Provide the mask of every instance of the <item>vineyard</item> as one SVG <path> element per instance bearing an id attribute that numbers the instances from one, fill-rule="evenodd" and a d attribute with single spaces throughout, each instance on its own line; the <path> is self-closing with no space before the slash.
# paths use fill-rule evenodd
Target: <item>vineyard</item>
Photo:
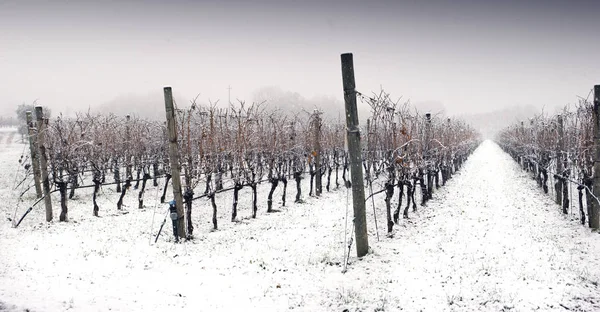
<path id="1" fill-rule="evenodd" d="M 597 233 L 600 180 L 595 173 L 600 171 L 599 127 L 600 87 L 596 85 L 593 102 L 586 98 L 552 116 L 543 114 L 507 127 L 493 140 L 484 140 L 476 129 L 460 119 L 435 112 L 425 112 L 385 91 L 363 92 L 355 86 L 352 54 L 343 54 L 342 63 L 343 119 L 327 115 L 317 106 L 312 111 L 283 109 L 287 103 L 247 102 L 200 104 L 199 96 L 181 104 L 174 100 L 172 87 L 163 87 L 165 119 L 158 120 L 108 113 L 79 112 L 72 117 L 49 117 L 40 105 L 25 114 L 27 134 L 19 145 L 17 129 L 0 129 L 0 152 L 7 161 L 0 163 L 0 199 L 6 221 L 0 224 L 0 310 L 156 311 L 203 310 L 281 311 L 286 310 L 318 311 L 481 310 L 552 310 L 591 311 L 600 309 L 600 259 L 592 256 L 600 247 Z M 358 116 L 358 107 L 368 108 L 369 116 Z"/>
<path id="2" fill-rule="evenodd" d="M 597 85 L 594 91 L 595 100 L 594 104 L 587 98 L 580 98 L 578 104 L 573 107 L 565 107 L 560 115 L 553 116 L 541 115 L 533 117 L 528 121 L 508 127 L 498 135 L 498 140 L 504 150 L 512 156 L 534 178 L 545 193 L 551 192 L 557 204 L 561 206 L 564 214 L 577 214 L 581 224 L 585 224 L 587 219 L 590 228 L 600 228 L 600 203 L 594 191 L 593 176 L 600 169 L 593 166 L 598 162 L 597 147 L 598 133 L 598 122 L 596 112 L 598 108 L 600 89 Z"/>
<path id="3" fill-rule="evenodd" d="M 178 107 L 174 110 L 178 159 L 176 165 L 181 174 L 185 214 L 179 214 L 178 236 L 191 238 L 193 234 L 192 214 L 194 201 L 203 198 L 211 200 L 213 229 L 218 229 L 217 213 L 230 214 L 232 222 L 238 220 L 238 193 L 245 188 L 250 188 L 252 199 L 250 214 L 254 219 L 260 206 L 268 212 L 275 211 L 273 193 L 281 188 L 281 206 L 302 202 L 303 192 L 308 192 L 308 196 L 318 196 L 324 191 L 329 192 L 350 185 L 349 158 L 345 143 L 346 126 L 338 120 L 324 120 L 318 110 L 287 115 L 278 110 L 273 110 L 265 103 L 236 103 L 227 108 L 198 105 L 194 99 L 189 107 Z M 120 117 L 109 114 L 78 114 L 76 118 L 43 119 L 43 111 L 38 107 L 38 122 L 29 124 L 33 167 L 29 160 L 22 162 L 26 169 L 23 184 L 25 191 L 37 189 L 38 199 L 49 199 L 43 189 L 60 194 L 60 221 L 68 221 L 68 201 L 85 188 L 94 189 L 89 212 L 98 217 L 103 210 L 121 210 L 124 196 L 137 196 L 139 209 L 144 208 L 147 184 L 162 187 L 161 203 L 171 198 L 167 191 L 172 178 L 172 162 L 169 157 L 168 130 L 165 123 L 128 116 Z M 372 114 L 361 131 L 365 140 L 362 150 L 362 164 L 369 196 L 384 192 L 387 215 L 387 230 L 390 234 L 400 215 L 408 219 L 410 209 L 417 211 L 417 202 L 423 206 L 432 196 L 433 190 L 443 185 L 462 164 L 479 142 L 477 132 L 462 122 L 410 111 L 408 104 L 392 100 L 390 95 L 382 91 L 370 97 L 358 93 L 361 101 L 371 107 Z M 121 195 L 112 207 L 101 207 L 96 203 L 100 188 L 109 186 Z M 215 197 L 222 192 L 232 192 L 233 200 L 230 207 L 217 207 Z M 268 185 L 268 198 L 257 198 L 258 185 Z M 53 219 L 52 202 L 47 201 L 47 222 Z M 302 179 L 310 180 L 308 190 L 302 190 Z M 391 207 L 391 201 L 397 189 L 397 207 Z M 40 158 L 46 161 L 41 170 L 35 160 Z"/>

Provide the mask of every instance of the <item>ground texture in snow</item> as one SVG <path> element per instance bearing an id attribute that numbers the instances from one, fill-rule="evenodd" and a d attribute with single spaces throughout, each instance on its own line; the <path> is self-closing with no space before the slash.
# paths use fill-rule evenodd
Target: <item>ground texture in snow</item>
<path id="1" fill-rule="evenodd" d="M 562 215 L 549 196 L 542 194 L 535 182 L 492 142 L 485 141 L 446 186 L 435 191 L 433 201 L 396 226 L 393 237 L 384 236 L 385 214 L 383 194 L 375 197 L 381 239 L 377 241 L 372 206 L 368 207 L 371 253 L 362 260 L 351 257 L 347 273 L 342 274 L 347 192 L 341 189 L 325 194 L 319 199 L 304 196 L 305 204 L 291 203 L 295 185 L 289 184 L 287 206 L 272 214 L 265 213 L 267 185 L 259 187 L 260 211 L 257 219 L 250 219 L 250 191 L 243 189 L 240 198 L 240 222 L 230 223 L 231 193 L 218 196 L 220 230 L 211 232 L 210 216 L 212 212 L 209 201 L 195 201 L 194 219 L 196 228 L 193 241 L 177 245 L 172 242 L 169 222 L 156 245 L 152 237 L 163 219 L 167 207 L 154 204 L 160 189 L 151 187 L 147 190 L 145 209 L 137 210 L 137 191 L 132 191 L 126 198 L 128 214 L 116 213 L 117 194 L 111 186 L 102 190 L 100 218 L 92 217 L 91 189 L 78 190 L 76 199 L 69 202 L 69 223 L 45 223 L 43 205 L 36 206 L 19 228 L 13 229 L 7 218 L 13 218 L 16 192 L 12 190 L 18 158 L 25 148 L 0 132 L 0 201 L 0 310 L 63 311 L 214 311 L 218 310 L 267 311 L 297 310 L 302 311 L 442 311 L 503 310 L 507 311 L 556 310 L 591 311 L 600 310 L 600 258 L 600 236 Z M 34 199 L 30 193 L 18 207 L 19 217 Z M 55 196 L 55 217 L 59 210 Z"/>

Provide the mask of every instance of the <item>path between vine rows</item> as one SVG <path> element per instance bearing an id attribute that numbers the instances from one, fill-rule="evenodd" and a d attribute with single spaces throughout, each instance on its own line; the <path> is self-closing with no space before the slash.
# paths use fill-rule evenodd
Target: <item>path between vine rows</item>
<path id="1" fill-rule="evenodd" d="M 384 236 L 385 214 L 382 195 L 375 198 L 381 241 L 376 238 L 372 206 L 368 210 L 370 244 L 373 251 L 361 261 L 351 256 L 347 274 L 341 274 L 347 193 L 344 189 L 325 194 L 319 199 L 304 196 L 306 204 L 289 204 L 278 213 L 266 214 L 263 202 L 257 220 L 249 219 L 249 193 L 241 193 L 241 222 L 230 223 L 230 194 L 218 197 L 220 230 L 211 232 L 209 202 L 195 202 L 195 240 L 186 244 L 174 245 L 167 229 L 156 245 L 150 241 L 164 215 L 163 205 L 154 213 L 154 199 L 147 198 L 147 209 L 135 210 L 136 193 L 125 198 L 130 213 L 118 215 L 113 207 L 117 195 L 107 187 L 102 191 L 101 218 L 91 217 L 90 193 L 82 190 L 70 205 L 70 222 L 45 224 L 43 209 L 38 206 L 17 230 L 12 228 L 6 217 L 13 217 L 15 200 L 10 189 L 17 160 L 23 149 L 21 143 L 0 150 L 1 165 L 0 278 L 0 311 L 130 311 L 281 311 L 285 310 L 308 311 L 471 311 L 475 310 L 504 311 L 600 310 L 600 236 L 562 215 L 548 196 L 541 193 L 532 179 L 492 142 L 486 140 L 473 154 L 460 172 L 442 188 L 435 191 L 433 201 L 395 227 L 393 238 Z M 258 198 L 266 198 L 267 187 L 263 185 Z M 155 195 L 156 189 L 152 187 L 147 192 Z"/>

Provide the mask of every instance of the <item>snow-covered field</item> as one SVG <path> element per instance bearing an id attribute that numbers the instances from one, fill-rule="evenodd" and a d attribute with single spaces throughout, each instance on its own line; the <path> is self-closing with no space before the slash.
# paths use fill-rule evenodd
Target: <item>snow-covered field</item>
<path id="1" fill-rule="evenodd" d="M 259 187 L 260 211 L 257 219 L 250 219 L 250 191 L 244 189 L 240 196 L 240 222 L 230 223 L 231 194 L 218 195 L 219 231 L 211 231 L 211 209 L 209 201 L 201 200 L 194 203 L 195 239 L 184 244 L 174 244 L 169 220 L 157 244 L 153 238 L 165 215 L 166 205 L 156 204 L 158 189 L 151 186 L 147 191 L 145 209 L 137 210 L 137 192 L 133 191 L 126 196 L 127 214 L 116 213 L 117 195 L 112 187 L 104 187 L 99 198 L 101 218 L 92 217 L 91 189 L 78 190 L 76 199 L 69 202 L 69 223 L 45 222 L 44 205 L 38 205 L 16 230 L 9 220 L 18 208 L 18 218 L 34 200 L 32 194 L 26 195 L 26 201 L 17 205 L 13 188 L 19 158 L 25 147 L 2 131 L 0 138 L 0 311 L 213 311 L 421 311 L 546 311 L 551 310 L 600 311 L 600 236 L 560 213 L 559 207 L 493 142 L 485 141 L 446 186 L 435 191 L 433 200 L 395 228 L 393 237 L 386 237 L 383 194 L 375 197 L 380 236 L 377 241 L 372 206 L 368 206 L 371 253 L 362 260 L 351 257 L 347 273 L 342 273 L 348 192 L 344 189 L 325 194 L 319 199 L 307 197 L 307 185 L 303 188 L 305 204 L 293 204 L 294 184 L 288 184 L 288 204 L 277 213 L 266 214 L 266 186 Z M 58 198 L 53 198 L 56 219 L 59 213 Z"/>

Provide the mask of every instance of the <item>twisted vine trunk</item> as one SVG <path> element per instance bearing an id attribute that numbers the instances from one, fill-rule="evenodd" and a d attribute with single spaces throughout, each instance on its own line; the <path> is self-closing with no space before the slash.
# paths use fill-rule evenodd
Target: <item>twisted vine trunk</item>
<path id="1" fill-rule="evenodd" d="M 139 202 L 138 208 L 141 209 L 143 208 L 143 199 L 147 182 L 151 177 L 150 174 L 146 173 L 143 176 L 142 186 L 138 194 L 138 204 Z"/>
<path id="2" fill-rule="evenodd" d="M 117 207 L 119 211 L 120 210 L 122 209 L 123 199 L 125 195 L 127 190 L 131 185 L 131 180 L 128 178 L 122 188 L 122 191 L 119 199 L 117 203 Z"/>
<path id="3" fill-rule="evenodd" d="M 320 196 L 322 193 L 322 186 L 323 176 L 327 173 L 327 169 L 326 167 L 322 167 L 322 169 L 318 171 L 319 177 L 319 179 L 317 180 L 322 181 L 318 183 L 321 185 L 316 187 L 316 192 L 317 196 Z M 329 185 L 329 182 L 328 183 Z M 327 189 L 328 191 L 328 188 Z"/>
<path id="4" fill-rule="evenodd" d="M 295 201 L 296 203 L 300 203 L 301 201 L 301 173 L 299 172 L 294 172 L 294 178 L 296 182 L 296 187 L 297 191 Z"/>
<path id="5" fill-rule="evenodd" d="M 413 211 L 416 211 L 416 205 L 414 205 L 414 190 L 413 186 L 411 182 L 407 180 L 406 182 L 407 190 L 407 201 L 406 206 L 404 210 L 403 215 L 404 218 L 408 218 L 408 212 L 410 207 L 411 201 L 412 198 L 413 204 Z"/>
<path id="6" fill-rule="evenodd" d="M 243 189 L 243 185 L 238 182 L 236 182 L 234 186 L 233 200 L 232 217 L 232 222 L 235 222 L 237 215 L 238 196 L 239 190 Z"/>
<path id="7" fill-rule="evenodd" d="M 313 196 L 313 186 L 315 175 L 317 174 L 317 170 L 313 169 L 312 165 L 311 164 L 309 172 L 310 174 L 310 185 L 309 196 Z"/>
<path id="8" fill-rule="evenodd" d="M 256 182 L 252 182 L 250 185 L 250 186 L 252 190 L 252 203 L 253 209 L 252 218 L 256 218 L 257 212 L 257 184 Z"/>
<path id="9" fill-rule="evenodd" d="M 224 170 L 220 161 L 219 162 L 217 166 L 217 171 L 215 179 L 215 187 L 217 191 L 219 191 L 223 189 L 223 181 L 222 177 L 224 172 Z"/>
<path id="10" fill-rule="evenodd" d="M 432 199 L 433 187 L 434 178 L 433 175 L 433 170 L 429 169 L 427 169 L 427 200 L 428 200 Z"/>
<path id="11" fill-rule="evenodd" d="M 327 168 L 327 173 L 328 171 L 327 180 L 326 189 L 329 193 L 330 191 L 331 178 L 332 172 L 332 165 L 331 167 L 328 163 Z"/>
<path id="12" fill-rule="evenodd" d="M 117 193 L 121 193 L 121 186 L 120 173 L 120 169 L 118 164 L 118 160 L 115 158 L 113 162 L 113 168 L 114 178 L 116 185 L 116 191 Z"/>
<path id="13" fill-rule="evenodd" d="M 402 205 L 404 192 L 404 182 L 401 180 L 399 180 L 398 183 L 398 193 L 399 195 L 398 200 L 398 204 L 396 209 L 394 213 L 394 222 L 397 224 L 399 221 L 399 216 Z M 407 216 L 406 214 L 405 219 Z"/>
<path id="14" fill-rule="evenodd" d="M 211 201 L 212 209 L 213 207 L 213 215 L 212 219 L 213 225 L 213 229 L 216 230 L 218 229 L 217 222 L 217 206 L 215 200 L 215 192 L 212 192 L 209 197 Z"/>
<path id="15" fill-rule="evenodd" d="M 556 203 L 560 205 L 562 208 L 562 183 L 561 179 L 557 174 L 553 175 L 553 176 L 555 180 L 554 186 L 556 197 Z"/>
<path id="16" fill-rule="evenodd" d="M 442 186 L 445 186 L 447 178 L 447 171 L 446 166 L 442 166 L 441 171 Z"/>
<path id="17" fill-rule="evenodd" d="M 271 188 L 269 193 L 268 196 L 267 204 L 268 204 L 267 212 L 273 212 L 272 207 L 272 200 L 273 194 L 277 187 L 279 183 L 279 179 L 273 178 L 269 181 L 271 184 Z"/>
<path id="18" fill-rule="evenodd" d="M 134 189 L 138 190 L 137 189 L 139 188 L 140 178 L 142 170 L 141 166 L 140 168 L 137 169 L 136 176 L 136 183 L 134 187 Z"/>
<path id="19" fill-rule="evenodd" d="M 577 187 L 578 191 L 579 208 L 580 212 L 580 220 L 582 225 L 586 224 L 585 223 L 586 218 L 585 213 L 583 207 L 583 191 L 584 187 L 580 185 L 580 186 Z"/>
<path id="20" fill-rule="evenodd" d="M 287 183 L 288 181 L 285 175 L 281 177 L 281 181 L 283 184 L 282 202 L 282 206 L 286 207 L 285 206 L 286 202 L 286 197 Z"/>
<path id="21" fill-rule="evenodd" d="M 210 190 L 210 186 L 212 181 L 212 173 L 210 172 L 206 174 L 206 185 L 205 189 L 204 194 L 208 194 Z"/>
<path id="22" fill-rule="evenodd" d="M 385 202 L 386 206 L 387 224 L 388 233 L 391 233 L 393 229 L 394 222 L 392 221 L 391 206 L 391 201 L 394 191 L 394 180 L 392 179 L 385 184 L 386 193 Z"/>
<path id="23" fill-rule="evenodd" d="M 99 207 L 97 204 L 97 195 L 99 191 L 101 185 L 101 181 L 97 180 L 99 179 L 94 178 L 93 181 L 94 185 L 93 198 L 93 215 L 97 217 L 99 216 Z"/>
<path id="24" fill-rule="evenodd" d="M 418 177 L 421 187 L 422 199 L 421 206 L 424 206 L 426 203 L 429 197 L 427 187 L 424 180 L 424 174 L 422 169 L 419 169 Z M 415 185 L 416 187 L 416 182 Z"/>
<path id="25" fill-rule="evenodd" d="M 568 214 L 568 210 L 570 205 L 569 196 L 569 182 L 563 179 L 563 196 L 563 212 L 564 214 Z M 564 174 L 567 178 L 569 177 L 569 173 L 566 169 Z"/>
<path id="26" fill-rule="evenodd" d="M 59 217 L 59 221 L 66 222 L 67 220 L 67 215 L 68 211 L 67 206 L 67 182 L 66 182 L 61 181 L 56 183 L 59 190 L 60 195 L 61 199 L 61 212 Z"/>
<path id="27" fill-rule="evenodd" d="M 76 169 L 75 170 L 71 170 L 69 173 L 69 179 L 72 187 L 71 188 L 69 196 L 69 199 L 73 199 L 73 198 L 75 195 L 75 189 L 79 186 L 78 181 L 77 173 L 78 173 Z"/>
<path id="28" fill-rule="evenodd" d="M 186 208 L 187 233 L 188 237 L 191 237 L 193 233 L 193 229 L 194 229 L 191 216 L 192 214 L 193 197 L 194 193 L 190 188 L 187 188 L 187 189 L 183 195 L 183 198 L 185 202 Z"/>
<path id="29" fill-rule="evenodd" d="M 414 179 L 413 182 L 412 192 L 410 194 L 410 198 L 412 202 L 413 212 L 417 212 L 417 207 L 415 199 L 414 195 L 415 196 L 417 181 L 418 180 Z"/>
<path id="30" fill-rule="evenodd" d="M 163 190 L 163 193 L 160 200 L 161 203 L 164 203 L 166 198 L 166 194 L 170 179 L 171 179 L 172 175 L 168 173 L 164 176 L 166 176 L 165 182 Z"/>
<path id="31" fill-rule="evenodd" d="M 337 160 L 337 158 L 336 157 L 335 166 L 335 179 L 336 189 L 339 188 L 339 173 L 338 175 L 339 168 L 339 164 Z"/>

